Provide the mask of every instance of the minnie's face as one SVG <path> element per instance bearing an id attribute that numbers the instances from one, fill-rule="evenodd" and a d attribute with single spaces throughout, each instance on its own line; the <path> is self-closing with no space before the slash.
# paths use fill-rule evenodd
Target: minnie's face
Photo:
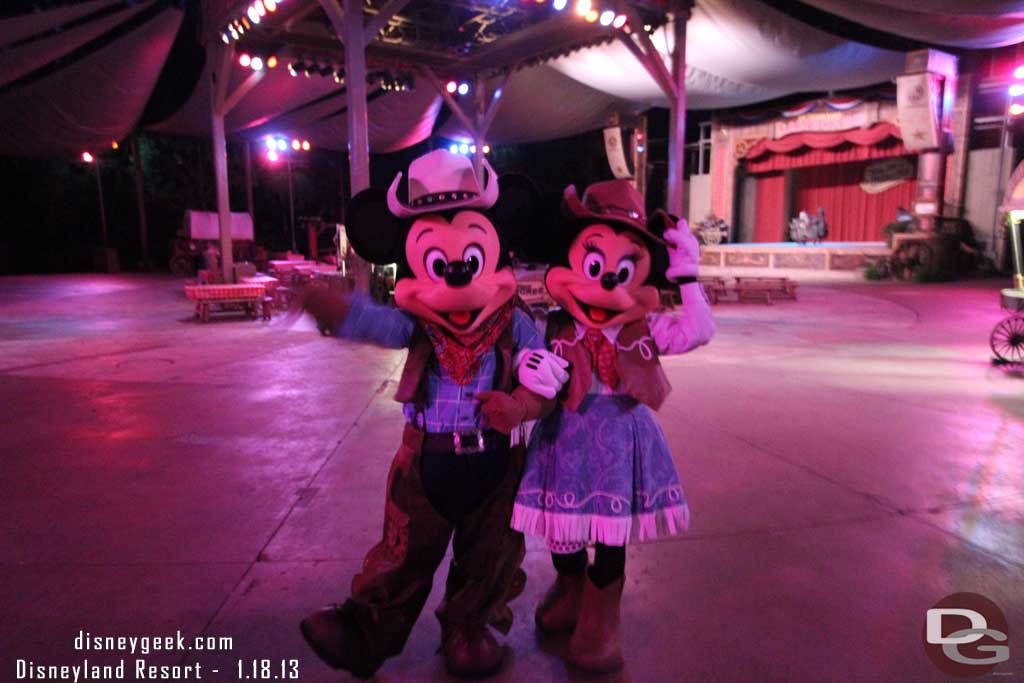
<path id="1" fill-rule="evenodd" d="M 659 303 L 659 294 L 656 286 L 643 284 L 650 273 L 651 265 L 650 253 L 639 237 L 633 236 L 629 231 L 617 232 L 605 224 L 592 224 L 579 233 L 569 249 L 569 267 L 555 266 L 549 269 L 545 277 L 545 284 L 552 298 L 577 320 L 589 327 L 601 329 L 637 320 L 656 309 Z"/>
<path id="2" fill-rule="evenodd" d="M 510 267 L 497 268 L 501 252 L 500 238 L 490 220 L 484 214 L 471 210 L 456 213 L 450 223 L 439 214 L 428 214 L 417 218 L 410 229 L 405 243 L 405 254 L 414 277 L 400 279 L 395 285 L 395 299 L 398 306 L 422 319 L 439 324 L 455 334 L 463 334 L 474 330 L 516 293 L 516 282 Z"/>

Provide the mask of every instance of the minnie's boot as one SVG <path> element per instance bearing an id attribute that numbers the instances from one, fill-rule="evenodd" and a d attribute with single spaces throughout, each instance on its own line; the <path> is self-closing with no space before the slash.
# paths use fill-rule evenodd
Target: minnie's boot
<path id="1" fill-rule="evenodd" d="M 584 574 L 572 575 L 565 575 L 559 574 L 539 605 L 535 613 L 535 622 L 538 628 L 542 633 L 551 634 L 572 631 L 575 627 L 578 620 L 583 592 Z"/>
<path id="2" fill-rule="evenodd" d="M 615 671 L 623 666 L 620 638 L 620 604 L 624 583 L 624 576 L 602 589 L 597 587 L 587 575 L 583 583 L 582 602 L 577 625 L 570 641 L 568 658 L 571 663 L 586 671 L 601 672 Z"/>

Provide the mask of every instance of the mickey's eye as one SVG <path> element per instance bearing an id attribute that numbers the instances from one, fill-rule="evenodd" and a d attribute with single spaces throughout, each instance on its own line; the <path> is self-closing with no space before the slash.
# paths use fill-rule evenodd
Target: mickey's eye
<path id="1" fill-rule="evenodd" d="M 439 281 L 443 279 L 448 263 L 445 255 L 439 248 L 431 248 L 426 253 L 424 257 L 424 263 L 427 274 L 433 281 Z"/>
<path id="2" fill-rule="evenodd" d="M 583 270 L 585 275 L 592 280 L 598 280 L 600 277 L 605 265 L 605 260 L 603 255 L 596 251 L 591 251 L 586 254 L 583 263 Z"/>
<path id="3" fill-rule="evenodd" d="M 619 284 L 625 285 L 632 281 L 636 270 L 636 264 L 634 260 L 628 258 L 624 258 L 619 261 L 616 274 Z"/>
<path id="4" fill-rule="evenodd" d="M 482 273 L 484 264 L 484 255 L 483 250 L 478 244 L 471 244 L 464 249 L 463 256 L 463 260 L 467 268 L 471 273 L 473 277 L 477 277 Z"/>

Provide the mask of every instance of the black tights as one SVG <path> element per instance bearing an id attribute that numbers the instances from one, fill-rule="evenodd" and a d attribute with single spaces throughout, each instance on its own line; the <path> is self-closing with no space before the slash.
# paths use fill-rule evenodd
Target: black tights
<path id="1" fill-rule="evenodd" d="M 588 558 L 586 549 L 582 549 L 574 553 L 568 554 L 560 554 L 552 553 L 552 560 L 558 575 L 579 576 L 586 570 L 591 581 L 599 588 L 603 588 L 613 583 L 624 576 L 625 561 L 626 557 L 625 546 L 609 546 L 597 542 L 595 552 L 595 560 L 593 565 L 587 569 Z"/>

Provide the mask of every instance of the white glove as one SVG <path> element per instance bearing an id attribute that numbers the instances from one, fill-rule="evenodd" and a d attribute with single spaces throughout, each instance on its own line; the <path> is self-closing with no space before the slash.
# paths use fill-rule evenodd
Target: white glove
<path id="1" fill-rule="evenodd" d="M 666 271 L 666 277 L 671 281 L 684 277 L 697 277 L 700 260 L 700 250 L 698 241 L 689 229 L 687 222 L 681 219 L 675 227 L 664 232 L 663 237 L 668 243 L 669 266 Z"/>
<path id="2" fill-rule="evenodd" d="M 546 398 L 550 399 L 555 397 L 569 378 L 569 373 L 565 370 L 568 366 L 568 361 L 545 349 L 538 349 L 526 348 L 519 351 L 514 360 L 520 384 L 537 394 Z"/>

